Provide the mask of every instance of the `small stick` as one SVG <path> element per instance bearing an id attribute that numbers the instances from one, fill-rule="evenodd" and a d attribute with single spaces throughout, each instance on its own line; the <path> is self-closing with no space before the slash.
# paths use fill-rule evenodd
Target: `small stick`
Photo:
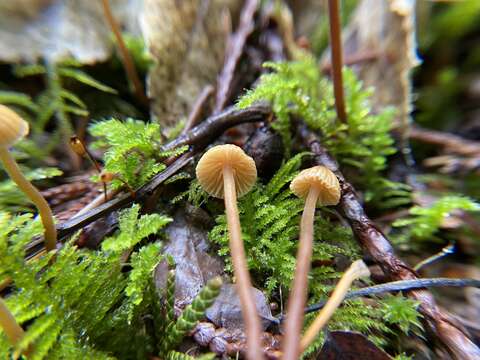
<path id="1" fill-rule="evenodd" d="M 218 77 L 217 86 L 216 103 L 214 109 L 214 114 L 218 114 L 223 110 L 229 99 L 230 93 L 235 71 L 243 53 L 247 38 L 251 34 L 254 29 L 254 16 L 260 2 L 257 0 L 247 0 L 241 11 L 239 24 L 236 32 L 232 34 L 227 45 L 225 56 L 224 66 Z"/>
<path id="2" fill-rule="evenodd" d="M 457 135 L 429 129 L 425 129 L 418 126 L 412 126 L 408 134 L 411 139 L 434 145 L 437 145 L 453 153 L 468 156 L 476 156 L 480 155 L 480 142 L 463 138 Z"/>
<path id="3" fill-rule="evenodd" d="M 418 272 L 421 268 L 434 262 L 446 256 L 454 253 L 455 251 L 455 246 L 454 244 L 450 244 L 442 249 L 441 251 L 421 261 L 414 266 L 413 269 L 414 270 Z"/>
<path id="4" fill-rule="evenodd" d="M 359 52 L 350 55 L 346 55 L 343 64 L 346 65 L 353 65 L 365 62 L 373 61 L 379 58 L 382 54 L 382 52 L 375 50 Z M 327 62 L 320 65 L 320 71 L 325 74 L 331 73 L 332 69 L 332 63 Z"/>
<path id="5" fill-rule="evenodd" d="M 186 133 L 197 124 L 198 121 L 204 108 L 205 104 L 214 91 L 214 87 L 209 84 L 204 87 L 194 103 L 191 111 L 183 129 L 181 133 L 182 135 Z"/>
<path id="6" fill-rule="evenodd" d="M 332 316 L 343 300 L 349 289 L 354 281 L 362 277 L 366 277 L 370 276 L 370 272 L 368 268 L 362 260 L 357 260 L 351 264 L 351 265 L 341 278 L 325 306 L 305 333 L 301 341 L 301 346 L 302 352 L 311 344 Z"/>
<path id="7" fill-rule="evenodd" d="M 480 280 L 474 279 L 463 279 L 441 278 L 423 278 L 421 279 L 397 281 L 376 285 L 348 292 L 344 298 L 344 300 L 381 294 L 399 291 L 406 291 L 416 289 L 435 287 L 471 287 L 480 288 Z M 305 314 L 311 313 L 320 310 L 326 305 L 327 301 L 322 301 L 310 306 L 305 309 Z M 279 317 L 279 321 L 281 321 L 285 318 L 284 317 Z"/>
<path id="8" fill-rule="evenodd" d="M 332 73 L 336 110 L 338 118 L 345 123 L 347 118 L 346 114 L 344 98 L 344 94 L 342 74 L 342 67 L 343 63 L 342 54 L 341 31 L 338 0 L 329 0 L 328 5 L 330 25 L 331 59 L 332 57 Z"/>
<path id="9" fill-rule="evenodd" d="M 123 40 L 120 28 L 113 15 L 110 7 L 109 0 L 102 0 L 102 3 L 105 17 L 116 39 L 119 49 L 124 67 L 128 78 L 132 84 L 134 88 L 135 94 L 138 100 L 144 105 L 148 107 L 149 101 L 144 92 L 142 84 L 139 78 L 136 70 L 131 56 Z"/>

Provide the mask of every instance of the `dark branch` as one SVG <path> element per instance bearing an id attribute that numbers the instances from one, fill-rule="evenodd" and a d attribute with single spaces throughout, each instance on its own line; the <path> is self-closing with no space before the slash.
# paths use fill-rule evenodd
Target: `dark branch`
<path id="1" fill-rule="evenodd" d="M 238 29 L 230 38 L 225 54 L 225 61 L 223 69 L 218 77 L 217 86 L 216 105 L 215 103 L 214 113 L 217 113 L 223 109 L 230 98 L 232 83 L 236 67 L 242 55 L 248 37 L 254 29 L 254 15 L 258 7 L 259 1 L 257 0 L 248 0 L 242 10 L 238 27 Z"/>
<path id="2" fill-rule="evenodd" d="M 200 118 L 207 102 L 214 91 L 214 87 L 209 84 L 204 87 L 193 105 L 187 120 L 181 134 L 185 134 L 196 125 Z"/>
<path id="3" fill-rule="evenodd" d="M 398 291 L 402 291 L 415 289 L 435 287 L 473 287 L 480 288 L 480 280 L 470 279 L 433 278 L 422 278 L 424 279 L 408 280 L 391 282 L 368 287 L 348 292 L 344 300 L 360 297 L 370 296 Z M 310 306 L 305 309 L 305 313 L 309 313 L 317 311 L 324 307 L 328 300 L 326 300 Z"/>
<path id="4" fill-rule="evenodd" d="M 150 196 L 154 191 L 158 187 L 178 171 L 189 163 L 193 155 L 193 152 L 188 152 L 175 161 L 162 172 L 155 176 L 150 182 L 146 184 L 137 191 L 134 199 L 129 193 L 127 194 L 120 194 L 111 200 L 79 216 L 76 216 L 67 221 L 57 225 L 58 238 L 61 240 L 72 234 L 76 231 L 110 213 L 114 211 L 125 207 L 134 202 L 143 200 Z M 27 260 L 40 252 L 43 248 L 44 239 L 41 237 L 30 242 L 26 248 Z"/>
<path id="5" fill-rule="evenodd" d="M 239 110 L 233 107 L 228 108 L 220 114 L 211 116 L 201 123 L 185 134 L 181 135 L 172 141 L 166 144 L 162 147 L 162 151 L 171 150 L 180 146 L 189 145 L 195 148 L 195 150 L 200 150 L 212 142 L 228 129 L 243 123 L 263 121 L 271 112 L 270 106 L 265 104 L 258 104 L 243 110 Z"/>

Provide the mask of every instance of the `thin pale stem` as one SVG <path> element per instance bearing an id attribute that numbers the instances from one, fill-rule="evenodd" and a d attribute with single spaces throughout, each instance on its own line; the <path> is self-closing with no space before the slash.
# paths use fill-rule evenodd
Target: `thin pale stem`
<path id="1" fill-rule="evenodd" d="M 301 351 L 303 352 L 315 339 L 324 326 L 325 326 L 345 297 L 353 282 L 359 278 L 369 276 L 370 272 L 368 268 L 362 260 L 357 260 L 351 265 L 341 278 L 325 306 L 307 330 L 301 340 Z"/>
<path id="2" fill-rule="evenodd" d="M 343 122 L 346 122 L 346 115 L 343 84 L 342 74 L 343 58 L 342 52 L 341 31 L 338 0 L 329 0 L 328 5 L 330 25 L 330 33 L 332 72 L 336 110 L 338 118 Z"/>
<path id="3" fill-rule="evenodd" d="M 0 297 L 0 325 L 3 330 L 11 343 L 14 347 L 23 337 L 25 332 L 21 326 L 17 323 L 15 318 L 6 305 L 4 301 Z"/>
<path id="4" fill-rule="evenodd" d="M 255 360 L 264 359 L 260 341 L 261 339 L 261 329 L 259 317 L 256 308 L 246 258 L 241 232 L 237 203 L 236 191 L 232 168 L 229 165 L 223 168 L 224 188 L 224 196 L 229 236 L 229 244 L 236 282 L 236 287 L 240 300 L 247 339 L 247 358 L 251 360 Z"/>
<path id="5" fill-rule="evenodd" d="M 285 326 L 285 336 L 283 340 L 283 360 L 296 360 L 300 358 L 300 341 L 303 324 L 304 314 L 304 309 L 306 301 L 308 288 L 308 274 L 310 270 L 313 245 L 313 227 L 316 204 L 319 196 L 319 189 L 313 186 L 309 192 L 306 199 L 301 221 L 300 238 L 297 254 L 295 274 L 292 289 L 289 296 L 286 325 Z"/>
<path id="6" fill-rule="evenodd" d="M 134 88 L 135 94 L 137 98 L 143 105 L 148 106 L 149 102 L 144 92 L 142 84 L 139 78 L 131 56 L 125 44 L 118 24 L 113 15 L 110 7 L 109 0 L 102 0 L 103 9 L 104 11 L 105 17 L 116 39 L 118 45 L 122 60 L 127 76 Z"/>
<path id="7" fill-rule="evenodd" d="M 26 179 L 15 161 L 6 147 L 0 147 L 0 160 L 3 164 L 9 176 L 34 204 L 37 208 L 41 218 L 44 228 L 45 245 L 48 252 L 56 248 L 57 234 L 52 212 L 47 202 L 37 189 Z"/>

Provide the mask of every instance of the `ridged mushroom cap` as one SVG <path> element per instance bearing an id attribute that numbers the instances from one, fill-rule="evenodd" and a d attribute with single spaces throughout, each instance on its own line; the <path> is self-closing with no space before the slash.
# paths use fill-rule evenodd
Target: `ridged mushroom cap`
<path id="1" fill-rule="evenodd" d="M 0 146 L 5 147 L 9 147 L 13 145 L 22 138 L 28 134 L 29 130 L 29 124 L 24 120 L 15 112 L 9 108 L 3 105 L 0 105 Z"/>
<path id="2" fill-rule="evenodd" d="M 196 175 L 199 182 L 203 189 L 212 196 L 219 198 L 224 198 L 223 167 L 228 164 L 233 170 L 236 192 L 238 197 L 244 195 L 251 189 L 255 182 L 257 177 L 257 172 L 254 160 L 250 157 L 238 146 L 230 144 L 214 146 L 206 152 L 199 161 L 196 168 Z"/>
<path id="3" fill-rule="evenodd" d="M 318 206 L 336 205 L 339 202 L 341 194 L 340 185 L 336 175 L 329 169 L 323 166 L 317 166 L 301 171 L 293 180 L 290 185 L 291 191 L 297 196 L 304 199 L 306 198 L 311 187 L 317 187 L 321 190 L 317 201 Z"/>

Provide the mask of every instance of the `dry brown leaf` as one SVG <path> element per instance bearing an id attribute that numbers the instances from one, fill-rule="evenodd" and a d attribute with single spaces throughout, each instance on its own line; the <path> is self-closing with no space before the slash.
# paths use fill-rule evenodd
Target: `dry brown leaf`
<path id="1" fill-rule="evenodd" d="M 166 232 L 168 239 L 165 243 L 164 249 L 164 253 L 169 255 L 174 259 L 176 276 L 175 303 L 177 307 L 182 308 L 189 304 L 198 293 L 204 286 L 208 280 L 218 275 L 223 275 L 224 264 L 219 257 L 209 255 L 207 251 L 209 247 L 207 230 L 198 224 L 192 214 L 187 214 L 182 210 L 178 210 L 175 215 L 173 222 L 166 228 Z M 166 282 L 167 266 L 166 262 L 162 262 L 157 266 L 155 275 L 156 283 L 158 288 L 163 288 Z"/>
<path id="2" fill-rule="evenodd" d="M 34 62 L 42 57 L 52 62 L 70 56 L 83 63 L 92 63 L 107 59 L 111 54 L 113 47 L 109 28 L 104 21 L 101 1 L 57 0 L 2 0 L 0 6 L 0 61 L 15 63 L 22 61 Z M 138 33 L 138 16 L 143 0 L 110 0 L 116 18 L 129 32 Z"/>
<path id="3" fill-rule="evenodd" d="M 145 0 L 142 22 L 142 30 L 148 47 L 156 63 L 150 72 L 149 77 L 148 93 L 152 101 L 152 110 L 154 115 L 162 125 L 171 126 L 187 115 L 195 100 L 205 86 L 216 82 L 216 78 L 223 65 L 225 48 L 228 34 L 227 22 L 229 9 L 233 9 L 235 1 L 186 0 L 182 1 L 160 0 Z"/>

